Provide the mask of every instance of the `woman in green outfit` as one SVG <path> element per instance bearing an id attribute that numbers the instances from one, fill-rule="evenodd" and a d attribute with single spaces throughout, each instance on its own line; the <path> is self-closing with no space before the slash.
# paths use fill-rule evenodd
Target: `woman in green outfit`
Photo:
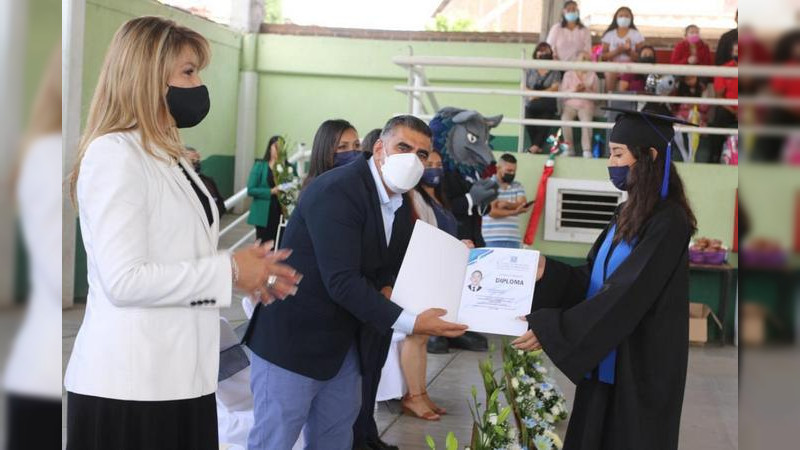
<path id="1" fill-rule="evenodd" d="M 259 241 L 264 242 L 276 239 L 279 224 L 282 211 L 277 195 L 281 189 L 275 185 L 274 168 L 278 158 L 278 147 L 284 142 L 280 136 L 272 136 L 269 141 L 264 157 L 256 161 L 250 173 L 247 186 L 249 196 L 253 198 L 247 223 L 256 227 L 256 236 Z"/>

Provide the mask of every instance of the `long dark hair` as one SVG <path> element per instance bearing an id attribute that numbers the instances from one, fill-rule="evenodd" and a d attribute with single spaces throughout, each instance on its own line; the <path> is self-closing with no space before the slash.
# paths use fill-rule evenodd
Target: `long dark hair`
<path id="1" fill-rule="evenodd" d="M 566 9 L 567 7 L 571 5 L 575 5 L 577 8 L 578 4 L 577 1 L 573 0 L 569 0 L 564 3 L 564 4 L 562 9 Z M 565 17 L 563 11 L 562 12 L 561 27 L 563 28 L 567 27 L 568 23 L 568 22 Z M 579 17 L 575 23 L 575 25 L 579 28 L 584 28 L 584 25 Z"/>
<path id="2" fill-rule="evenodd" d="M 341 119 L 325 120 L 320 126 L 316 132 L 312 146 L 312 153 L 310 159 L 309 173 L 303 183 L 303 187 L 307 186 L 311 180 L 334 167 L 334 156 L 337 144 L 343 133 L 349 129 L 356 130 L 348 121 Z"/>
<path id="3" fill-rule="evenodd" d="M 263 159 L 269 163 L 271 158 L 271 151 L 272 145 L 280 141 L 284 141 L 282 137 L 278 135 L 275 135 L 270 138 L 266 147 L 265 153 L 264 154 Z"/>
<path id="4" fill-rule="evenodd" d="M 603 34 L 604 35 L 611 31 L 616 30 L 618 27 L 616 20 L 619 13 L 624 10 L 630 14 L 631 18 L 631 23 L 629 27 L 631 29 L 638 30 L 634 22 L 634 15 L 631 9 L 626 6 L 622 6 L 616 10 L 612 19 L 611 23 L 608 27 Z"/>
<path id="5" fill-rule="evenodd" d="M 670 172 L 668 194 L 664 201 L 672 201 L 679 205 L 685 213 L 693 235 L 697 229 L 697 221 L 686 196 L 684 186 L 674 164 L 670 161 L 666 161 L 665 151 L 659 151 L 654 161 L 650 148 L 639 146 L 628 147 L 637 162 L 631 166 L 630 173 L 627 181 L 628 189 L 628 199 L 622 207 L 617 220 L 617 231 L 615 235 L 615 241 L 623 240 L 630 243 L 638 236 L 646 222 L 650 219 L 661 199 L 660 194 L 665 162 L 670 164 Z"/>

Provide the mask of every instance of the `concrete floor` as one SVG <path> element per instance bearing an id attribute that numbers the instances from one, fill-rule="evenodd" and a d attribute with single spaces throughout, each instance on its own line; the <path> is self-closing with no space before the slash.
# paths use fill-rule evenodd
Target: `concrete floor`
<path id="1" fill-rule="evenodd" d="M 703 347 L 690 347 L 689 364 L 681 427 L 680 448 L 687 450 L 723 450 L 738 449 L 738 353 L 736 347 L 710 345 Z M 425 435 L 433 436 L 441 449 L 447 432 L 454 431 L 461 447 L 468 443 L 472 424 L 467 402 L 472 385 L 482 387 L 477 361 L 486 358 L 486 353 L 455 351 L 445 355 L 428 355 L 428 392 L 433 399 L 449 411 L 439 422 L 430 422 L 402 415 L 397 401 L 383 402 L 377 407 L 376 418 L 383 439 L 404 449 L 426 449 Z M 63 359 L 65 367 L 70 355 L 76 334 L 83 317 L 83 307 L 77 307 L 63 312 Z M 221 312 L 235 326 L 244 322 L 245 318 L 237 298 L 233 303 L 233 307 Z M 557 369 L 553 369 L 552 374 L 566 394 L 570 407 L 575 387 Z M 227 248 L 250 228 L 240 224 L 231 235 L 222 239 L 221 248 Z M 566 427 L 566 421 L 556 428 L 563 438 Z M 231 215 L 223 218 L 223 226 L 231 220 Z M 499 343 L 499 338 L 492 337 L 492 342 Z M 499 354 L 493 358 L 499 365 Z M 66 430 L 62 420 L 62 436 Z M 66 396 L 62 404 L 66 407 Z"/>

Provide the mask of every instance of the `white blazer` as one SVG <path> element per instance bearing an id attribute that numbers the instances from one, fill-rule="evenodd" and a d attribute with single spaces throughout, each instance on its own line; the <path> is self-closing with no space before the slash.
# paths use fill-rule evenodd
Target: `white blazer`
<path id="1" fill-rule="evenodd" d="M 85 395 L 124 400 L 157 401 L 189 399 L 213 393 L 217 386 L 219 355 L 219 308 L 229 307 L 232 295 L 232 278 L 230 254 L 217 252 L 219 215 L 213 200 L 191 167 L 183 160 L 179 161 L 209 199 L 215 223 L 210 228 L 200 201 L 180 167 L 150 156 L 143 150 L 139 132 L 117 132 L 100 137 L 91 142 L 81 163 L 77 191 L 80 225 L 87 258 L 89 290 L 85 315 L 66 371 L 65 386 L 68 391 Z"/>

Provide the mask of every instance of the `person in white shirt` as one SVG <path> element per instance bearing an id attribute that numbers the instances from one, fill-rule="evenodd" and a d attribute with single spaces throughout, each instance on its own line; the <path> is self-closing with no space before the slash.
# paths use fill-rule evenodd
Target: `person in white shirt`
<path id="1" fill-rule="evenodd" d="M 67 450 L 149 449 L 218 449 L 215 392 L 217 388 L 219 356 L 219 308 L 229 307 L 234 287 L 266 302 L 295 294 L 301 274 L 279 262 L 288 258 L 289 251 L 270 252 L 271 242 L 230 253 L 218 251 L 219 213 L 209 193 L 188 162 L 178 129 L 195 126 L 204 119 L 210 108 L 210 98 L 198 74 L 209 62 L 209 44 L 198 32 L 159 17 L 138 17 L 122 25 L 111 42 L 98 81 L 69 185 L 78 212 L 87 259 L 88 294 L 86 310 L 66 371 L 64 383 L 67 391 Z"/>
<path id="2" fill-rule="evenodd" d="M 603 45 L 602 54 L 603 61 L 624 62 L 636 61 L 638 53 L 641 48 L 644 44 L 645 38 L 638 30 L 634 22 L 634 16 L 631 9 L 623 6 L 618 9 L 615 13 L 612 22 L 602 36 L 601 41 Z M 619 78 L 619 74 L 615 72 L 608 72 L 605 74 L 606 82 L 606 91 L 611 92 L 617 90 L 617 82 Z"/>

